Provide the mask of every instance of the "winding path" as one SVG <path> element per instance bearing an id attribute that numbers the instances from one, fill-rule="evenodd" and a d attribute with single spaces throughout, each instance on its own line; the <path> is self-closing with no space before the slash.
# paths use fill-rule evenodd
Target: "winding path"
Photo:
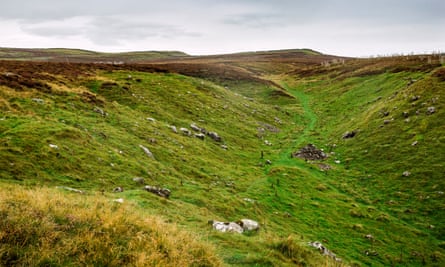
<path id="1" fill-rule="evenodd" d="M 297 148 L 302 145 L 303 142 L 307 140 L 310 134 L 315 128 L 317 121 L 316 114 L 312 110 L 310 106 L 310 100 L 308 96 L 304 92 L 304 88 L 291 88 L 286 83 L 282 86 L 287 92 L 293 95 L 296 99 L 300 101 L 300 104 L 303 110 L 303 114 L 299 114 L 295 116 L 296 123 L 300 123 L 301 117 L 303 117 L 303 120 L 307 122 L 302 132 L 296 134 L 296 139 L 290 144 L 288 149 L 285 149 L 280 153 L 279 158 L 275 163 L 282 165 L 299 165 L 296 160 L 290 159 L 290 154 Z"/>

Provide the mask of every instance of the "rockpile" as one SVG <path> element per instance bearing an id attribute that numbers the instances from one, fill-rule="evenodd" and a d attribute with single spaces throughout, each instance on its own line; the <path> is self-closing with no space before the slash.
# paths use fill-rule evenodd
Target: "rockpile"
<path id="1" fill-rule="evenodd" d="M 322 160 L 326 158 L 327 158 L 327 154 L 322 151 L 324 150 L 318 149 L 317 149 L 315 145 L 311 144 L 308 144 L 308 145 L 300 149 L 299 151 L 292 153 L 292 157 L 297 157 L 302 158 L 308 160 Z"/>

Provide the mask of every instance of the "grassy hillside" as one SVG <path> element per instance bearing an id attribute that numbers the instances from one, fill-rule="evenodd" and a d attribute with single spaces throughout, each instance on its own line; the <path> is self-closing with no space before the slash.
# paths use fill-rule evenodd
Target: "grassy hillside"
<path id="1" fill-rule="evenodd" d="M 216 257 L 214 247 L 209 245 L 153 216 L 147 217 L 146 213 L 134 204 L 120 204 L 100 195 L 91 195 L 65 194 L 59 190 L 43 188 L 24 189 L 12 186 L 4 186 L 0 192 L 0 197 L 2 201 L 0 205 L 1 219 L 1 255 L 0 262 L 2 266 L 186 266 L 221 266 L 220 260 Z"/>
<path id="2" fill-rule="evenodd" d="M 45 207 L 28 205 L 30 196 L 34 191 L 41 203 L 56 198 L 63 204 L 82 200 L 83 206 L 66 207 L 87 214 L 84 220 L 101 213 L 110 221 L 116 211 L 115 229 L 120 229 L 121 224 L 133 223 L 139 229 L 138 216 L 158 217 L 163 223 L 150 223 L 151 230 L 138 230 L 159 233 L 178 231 L 178 240 L 194 240 L 162 243 L 171 251 L 160 256 L 161 248 L 150 248 L 154 255 L 138 254 L 145 247 L 137 247 L 134 253 L 127 250 L 136 230 L 124 234 L 122 246 L 101 249 L 92 245 L 110 240 L 121 242 L 117 236 L 94 239 L 85 246 L 94 246 L 81 255 L 88 255 L 90 250 L 104 250 L 101 261 L 109 258 L 106 251 L 120 251 L 109 265 L 137 265 L 136 259 L 153 257 L 153 265 L 230 266 L 337 266 L 342 265 L 306 244 L 310 241 L 320 241 L 347 265 L 366 266 L 442 266 L 445 261 L 443 157 L 444 71 L 439 57 L 419 57 L 346 60 L 318 55 L 303 57 L 293 63 L 287 59 L 279 60 L 273 52 L 268 62 L 264 56 L 258 64 L 245 53 L 235 60 L 215 62 L 206 57 L 196 61 L 167 62 L 148 65 L 109 66 L 105 65 L 1 62 L 0 67 L 0 177 L 2 185 L 2 199 L 11 204 L 16 199 L 26 213 L 49 211 L 55 214 L 36 218 L 34 224 L 55 227 L 53 219 L 71 214 L 74 210 L 59 210 L 50 202 Z M 18 229 L 0 234 L 5 241 L 0 250 L 2 263 L 50 262 L 54 265 L 77 264 L 68 253 L 61 263 L 54 254 L 42 259 L 35 252 L 43 241 L 22 242 L 14 237 Z M 236 234 L 218 233 L 207 224 L 208 220 L 234 221 L 247 217 L 261 223 L 259 233 Z M 291 154 L 309 143 L 323 149 L 330 156 L 321 162 L 292 158 Z M 69 230 L 57 232 L 60 239 L 48 241 L 48 245 L 83 239 L 84 224 L 80 223 Z M 144 178 L 144 184 L 171 189 L 171 197 L 166 199 L 142 190 L 143 185 L 132 180 L 136 177 Z M 10 218 L 20 218 L 9 204 L 1 206 L 3 225 L 18 224 Z M 201 140 L 190 124 L 218 134 L 222 140 L 213 140 L 208 134 Z M 125 222 L 118 217 L 129 212 L 127 207 L 136 211 Z M 56 227 L 71 227 L 69 220 L 56 221 Z M 346 131 L 355 131 L 355 137 L 346 139 L 341 138 Z M 83 191 L 83 196 L 63 189 L 67 187 Z M 13 249 L 18 244 L 26 248 L 22 255 Z M 184 250 L 191 252 L 182 259 L 176 256 Z M 125 188 L 120 194 L 111 192 L 117 186 Z M 88 213 L 91 207 L 100 205 L 102 210 Z M 184 134 L 179 128 L 187 128 L 192 133 Z M 148 156 L 142 147 L 149 149 L 153 156 Z M 123 198 L 124 205 L 112 201 Z M 105 224 L 95 226 L 100 233 Z M 22 216 L 25 224 L 30 216 Z M 192 248 L 181 245 L 188 242 Z"/>

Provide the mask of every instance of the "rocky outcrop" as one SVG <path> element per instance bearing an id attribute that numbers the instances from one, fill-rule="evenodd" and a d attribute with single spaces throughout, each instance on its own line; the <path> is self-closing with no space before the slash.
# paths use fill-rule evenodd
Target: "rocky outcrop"
<path id="1" fill-rule="evenodd" d="M 255 221 L 250 219 L 242 219 L 236 222 L 224 222 L 213 220 L 209 220 L 208 223 L 211 224 L 214 229 L 221 232 L 228 232 L 241 233 L 251 231 L 258 231 L 260 227 L 258 222 Z"/>
<path id="2" fill-rule="evenodd" d="M 218 231 L 225 233 L 225 232 L 242 233 L 243 233 L 243 228 L 238 224 L 234 222 L 225 222 L 215 221 L 211 220 L 210 222 L 209 220 L 209 224 L 212 224 L 213 228 Z"/>
<path id="3" fill-rule="evenodd" d="M 149 192 L 153 193 L 157 195 L 165 198 L 169 198 L 171 191 L 170 190 L 166 188 L 162 188 L 154 186 L 146 185 L 143 189 Z"/>
<path id="4" fill-rule="evenodd" d="M 292 157 L 296 157 L 301 158 L 308 160 L 322 160 L 326 158 L 327 158 L 327 154 L 322 150 L 321 149 L 317 149 L 315 145 L 311 144 L 308 144 L 308 145 L 300 149 L 299 151 L 292 153 Z"/>
<path id="5" fill-rule="evenodd" d="M 241 219 L 241 220 L 237 222 L 243 229 L 245 231 L 258 231 L 260 228 L 259 223 L 253 220 L 249 219 Z"/>

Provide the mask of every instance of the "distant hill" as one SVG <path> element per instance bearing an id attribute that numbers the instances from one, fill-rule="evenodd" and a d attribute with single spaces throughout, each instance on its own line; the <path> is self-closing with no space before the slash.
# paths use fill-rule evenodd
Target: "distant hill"
<path id="1" fill-rule="evenodd" d="M 0 60 L 27 60 L 34 61 L 57 62 L 64 62 L 71 63 L 75 62 L 104 63 L 112 63 L 117 64 L 135 62 L 161 58 L 178 57 L 183 57 L 188 55 L 184 53 L 176 51 L 141 51 L 133 52 L 111 53 L 106 53 L 77 49 L 53 48 L 45 49 L 11 48 L 0 48 Z"/>

